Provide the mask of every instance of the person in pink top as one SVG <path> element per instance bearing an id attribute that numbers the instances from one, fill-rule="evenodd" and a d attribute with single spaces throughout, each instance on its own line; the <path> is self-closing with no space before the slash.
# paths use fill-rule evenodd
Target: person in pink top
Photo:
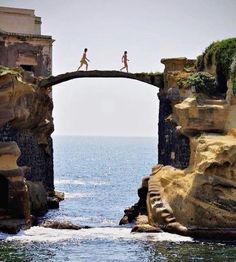
<path id="1" fill-rule="evenodd" d="M 122 57 L 122 63 L 124 63 L 124 67 L 123 67 L 119 70 L 122 71 L 123 69 L 127 69 L 126 70 L 128 74 L 128 60 L 129 62 L 127 55 L 127 51 L 124 51 L 124 53 Z"/>
<path id="2" fill-rule="evenodd" d="M 80 61 L 80 65 L 78 69 L 77 68 L 77 72 L 84 64 L 86 67 L 86 72 L 88 69 L 88 62 L 89 62 L 91 61 L 87 58 L 86 54 L 87 56 L 87 50 L 89 49 L 85 48 L 84 51 L 84 52 Z"/>

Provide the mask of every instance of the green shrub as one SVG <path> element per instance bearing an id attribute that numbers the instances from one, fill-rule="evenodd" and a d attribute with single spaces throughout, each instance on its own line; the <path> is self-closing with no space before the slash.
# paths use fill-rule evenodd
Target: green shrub
<path id="1" fill-rule="evenodd" d="M 225 93 L 227 89 L 227 81 L 230 77 L 231 75 L 230 68 L 233 61 L 233 58 L 236 53 L 236 38 L 231 38 L 220 41 L 214 42 L 208 47 L 206 49 L 202 55 L 197 58 L 197 64 L 196 62 L 197 70 L 200 71 L 204 71 L 206 66 L 211 66 L 214 62 L 216 66 L 216 74 L 217 88 L 218 92 L 223 93 Z M 214 57 L 215 59 L 212 58 Z"/>
<path id="2" fill-rule="evenodd" d="M 236 93 L 236 54 L 233 59 L 233 61 L 231 65 L 231 77 L 233 85 L 233 90 L 235 95 Z"/>
<path id="3" fill-rule="evenodd" d="M 203 71 L 204 69 L 204 58 L 203 53 L 201 56 L 200 54 L 197 58 L 196 63 L 196 67 L 198 71 Z"/>
<path id="4" fill-rule="evenodd" d="M 187 83 L 189 86 L 194 87 L 197 93 L 203 93 L 209 95 L 214 95 L 216 92 L 216 81 L 215 77 L 210 74 L 206 72 L 197 72 L 199 73 L 195 73 L 188 78 Z"/>
<path id="5" fill-rule="evenodd" d="M 179 78 L 177 81 L 177 86 L 181 89 L 189 88 L 188 87 L 188 79 L 184 78 Z"/>

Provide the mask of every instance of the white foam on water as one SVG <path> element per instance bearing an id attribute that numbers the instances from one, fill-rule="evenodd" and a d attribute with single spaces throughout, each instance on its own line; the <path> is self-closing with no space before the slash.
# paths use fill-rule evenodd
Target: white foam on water
<path id="1" fill-rule="evenodd" d="M 7 234 L 0 232 L 0 240 L 5 240 L 8 236 L 12 236 L 9 234 Z"/>
<path id="2" fill-rule="evenodd" d="M 193 242 L 192 238 L 180 236 L 175 234 L 165 233 L 130 233 L 131 229 L 130 228 L 116 227 L 118 228 L 107 227 L 93 228 L 89 229 L 73 230 L 66 230 L 54 229 L 39 227 L 33 227 L 28 230 L 21 231 L 15 236 L 4 234 L 1 235 L 5 241 L 35 242 L 54 242 L 70 240 L 76 240 L 78 241 L 86 239 L 87 240 L 99 239 L 114 240 L 120 240 L 124 241 L 129 240 L 133 240 L 157 242 L 163 241 L 178 242 Z"/>
<path id="3" fill-rule="evenodd" d="M 70 199 L 79 198 L 88 197 L 92 195 L 92 193 L 88 193 L 74 192 L 75 193 L 64 192 L 65 198 L 66 199 Z"/>
<path id="4" fill-rule="evenodd" d="M 58 179 L 54 181 L 54 184 L 57 185 L 109 185 L 109 183 L 104 181 L 92 181 L 94 180 L 89 181 L 85 181 L 78 179 L 74 180 L 66 179 Z"/>
<path id="5" fill-rule="evenodd" d="M 54 183 L 56 185 L 82 185 L 87 184 L 83 181 L 79 180 L 70 180 L 62 179 L 60 180 L 55 180 Z"/>

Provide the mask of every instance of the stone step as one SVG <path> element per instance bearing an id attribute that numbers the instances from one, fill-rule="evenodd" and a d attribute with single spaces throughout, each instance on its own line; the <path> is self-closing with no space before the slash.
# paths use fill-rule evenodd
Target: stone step
<path id="1" fill-rule="evenodd" d="M 167 207 L 162 207 L 156 210 L 157 213 L 163 213 L 161 214 L 165 213 L 170 214 L 169 210 L 167 209 L 165 208 Z"/>
<path id="2" fill-rule="evenodd" d="M 157 203 L 156 202 L 153 206 L 154 209 L 155 207 L 155 209 L 163 207 L 163 203 L 161 202 Z"/>
<path id="3" fill-rule="evenodd" d="M 165 218 L 165 222 L 168 224 L 171 223 L 176 222 L 176 221 L 175 217 L 169 217 Z"/>
<path id="4" fill-rule="evenodd" d="M 154 197 L 150 199 L 150 200 L 152 204 L 157 201 L 160 202 L 161 200 L 161 198 L 159 197 Z"/>
<path id="5" fill-rule="evenodd" d="M 160 191 L 158 190 L 153 190 L 149 191 L 150 197 L 153 193 L 153 195 L 160 195 Z"/>
<path id="6" fill-rule="evenodd" d="M 164 219 L 168 217 L 172 217 L 172 213 L 171 215 L 168 211 L 168 213 L 166 212 L 163 213 L 162 211 L 161 216 L 163 219 Z"/>
<path id="7" fill-rule="evenodd" d="M 152 183 L 149 183 L 149 187 L 153 186 L 158 187 L 160 187 L 160 183 L 154 183 L 156 182 Z"/>
<path id="8" fill-rule="evenodd" d="M 148 190 L 148 192 L 160 192 L 160 189 L 157 187 L 149 187 Z"/>

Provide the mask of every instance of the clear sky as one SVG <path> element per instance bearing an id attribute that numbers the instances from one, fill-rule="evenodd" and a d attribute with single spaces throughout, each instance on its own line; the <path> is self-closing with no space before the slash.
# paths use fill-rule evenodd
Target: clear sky
<path id="1" fill-rule="evenodd" d="M 119 69 L 121 65 L 121 57 L 124 50 L 128 51 L 130 72 L 164 71 L 160 59 L 164 57 L 174 57 L 185 56 L 189 58 L 194 58 L 198 55 L 213 41 L 236 36 L 236 0 L 86 0 L 47 0 L 42 1 L 34 0 L 0 0 L 0 5 L 4 6 L 35 9 L 35 14 L 42 17 L 42 34 L 51 35 L 55 38 L 53 53 L 53 75 L 77 69 L 84 48 L 88 47 L 88 56 L 91 61 L 88 69 Z M 54 106 L 55 134 L 88 135 L 139 136 L 157 136 L 158 102 L 157 95 L 158 89 L 149 85 L 126 79 L 78 79 L 55 86 L 53 92 Z"/>

